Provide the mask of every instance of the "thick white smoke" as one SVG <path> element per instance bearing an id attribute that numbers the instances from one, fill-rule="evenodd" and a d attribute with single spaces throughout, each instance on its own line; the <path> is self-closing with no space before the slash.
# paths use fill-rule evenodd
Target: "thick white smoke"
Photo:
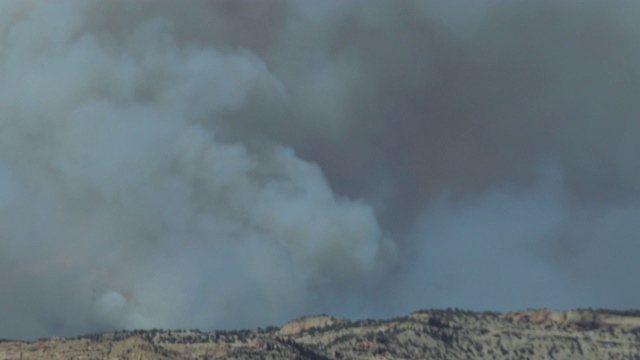
<path id="1" fill-rule="evenodd" d="M 0 337 L 30 338 L 142 327 L 217 328 L 274 325 L 305 314 L 325 312 L 340 316 L 387 316 L 426 307 L 459 307 L 500 310 L 531 307 L 637 307 L 640 297 L 635 285 L 640 229 L 640 168 L 637 164 L 640 107 L 634 96 L 640 92 L 640 31 L 636 19 L 640 8 L 635 2 L 479 1 L 279 1 L 43 1 L 10 0 L 0 2 L 0 318 Z"/>
<path id="2" fill-rule="evenodd" d="M 17 2 L 2 3 L 0 118 L 1 134 L 0 194 L 2 250 L 2 335 L 23 337 L 84 332 L 116 327 L 225 327 L 277 323 L 322 305 L 324 292 L 332 293 L 371 274 L 385 242 L 370 206 L 333 193 L 318 166 L 297 158 L 293 150 L 280 144 L 267 144 L 258 151 L 248 149 L 243 143 L 216 139 L 216 125 L 244 105 L 250 91 L 260 91 L 286 102 L 287 92 L 262 61 L 248 50 L 224 50 L 176 42 L 170 19 L 152 17 L 139 19 L 120 42 L 106 34 L 86 30 L 87 15 L 94 2 Z"/>

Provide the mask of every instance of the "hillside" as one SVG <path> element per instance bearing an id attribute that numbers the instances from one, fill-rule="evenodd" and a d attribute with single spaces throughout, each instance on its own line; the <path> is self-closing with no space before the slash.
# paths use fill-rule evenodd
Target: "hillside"
<path id="1" fill-rule="evenodd" d="M 0 359 L 132 359 L 269 359 L 414 359 L 418 358 L 457 359 L 640 359 L 640 316 L 635 312 L 596 311 L 590 310 L 561 311 L 533 310 L 503 314 L 485 312 L 479 313 L 457 310 L 417 311 L 405 317 L 386 320 L 349 321 L 326 316 L 307 317 L 291 322 L 280 328 L 233 331 L 202 332 L 198 331 L 142 330 L 117 332 L 62 339 L 57 338 L 32 342 L 0 341 Z"/>

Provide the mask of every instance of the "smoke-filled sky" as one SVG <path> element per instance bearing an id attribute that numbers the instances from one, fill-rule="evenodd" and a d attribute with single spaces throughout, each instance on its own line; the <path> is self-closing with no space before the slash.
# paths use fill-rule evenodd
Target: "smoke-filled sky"
<path id="1" fill-rule="evenodd" d="M 422 308 L 460 307 L 469 309 L 505 311 L 535 307 L 562 309 L 580 307 L 640 308 L 640 140 L 640 4 L 636 1 L 478 0 L 246 1 L 4 0 L 0 2 L 0 338 L 30 339 L 129 328 L 235 328 L 277 325 L 306 314 L 327 313 L 348 318 L 393 316 Z"/>

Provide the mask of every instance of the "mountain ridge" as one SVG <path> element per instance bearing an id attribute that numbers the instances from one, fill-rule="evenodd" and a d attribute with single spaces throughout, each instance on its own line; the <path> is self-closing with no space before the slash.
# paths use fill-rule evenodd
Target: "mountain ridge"
<path id="1" fill-rule="evenodd" d="M 640 311 L 633 310 L 581 309 L 562 311 L 535 309 L 505 313 L 487 312 L 475 312 L 457 309 L 442 310 L 420 310 L 403 317 L 379 320 L 353 320 L 339 319 L 328 315 L 306 316 L 279 327 L 269 327 L 265 329 L 203 332 L 199 330 L 128 330 L 66 338 L 56 338 L 28 341 L 0 340 L 0 358 L 8 360 L 53 359 L 132 359 L 166 360 L 201 359 L 307 359 L 311 360 L 409 358 L 476 359 L 640 359 Z"/>

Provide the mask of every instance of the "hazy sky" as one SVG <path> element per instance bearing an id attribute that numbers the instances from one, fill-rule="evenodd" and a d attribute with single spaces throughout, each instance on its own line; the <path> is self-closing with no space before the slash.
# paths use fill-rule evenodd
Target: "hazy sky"
<path id="1" fill-rule="evenodd" d="M 420 308 L 445 307 L 506 311 L 535 307 L 561 309 L 580 307 L 640 308 L 640 155 L 640 4 L 636 1 L 480 0 L 226 1 L 0 0 L 0 339 L 63 336 L 125 328 L 233 328 L 278 325 L 302 315 L 324 313 L 350 318 L 398 316 Z"/>

